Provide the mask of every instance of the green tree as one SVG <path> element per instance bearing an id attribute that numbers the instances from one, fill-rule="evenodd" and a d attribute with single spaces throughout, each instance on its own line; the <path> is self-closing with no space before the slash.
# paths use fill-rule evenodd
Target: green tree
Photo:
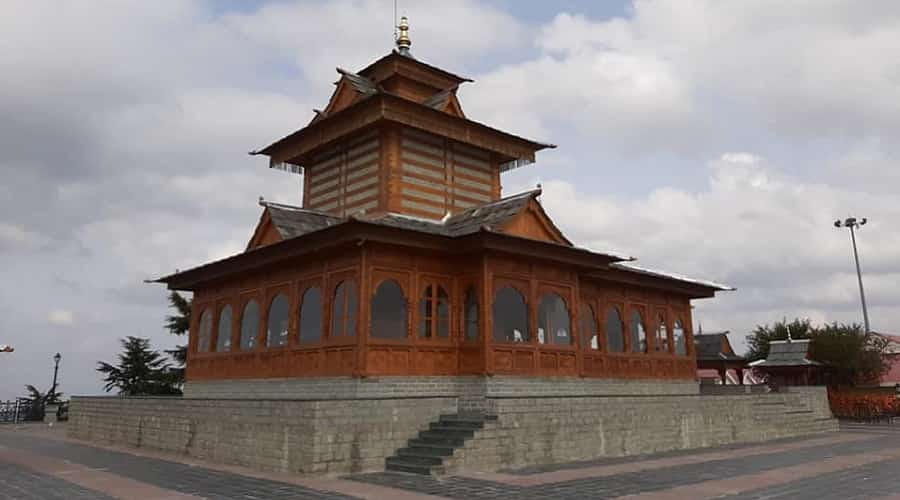
<path id="1" fill-rule="evenodd" d="M 815 330 L 809 319 L 800 319 L 798 318 L 789 323 L 785 320 L 769 325 L 758 325 L 751 334 L 746 336 L 745 340 L 748 347 L 748 351 L 745 356 L 748 361 L 754 361 L 766 358 L 769 350 L 769 342 L 775 340 L 783 340 L 787 339 L 789 331 L 792 339 L 803 339 L 810 338 L 813 334 Z"/>
<path id="2" fill-rule="evenodd" d="M 119 363 L 115 365 L 100 361 L 97 370 L 105 375 L 104 382 L 106 382 L 104 389 L 108 392 L 117 388 L 120 395 L 134 396 L 143 395 L 176 395 L 181 394 L 181 379 L 161 353 L 151 349 L 149 339 L 130 336 L 120 340 L 124 350 L 119 356 Z"/>
<path id="3" fill-rule="evenodd" d="M 811 358 L 828 366 L 828 375 L 831 385 L 848 385 L 876 383 L 889 367 L 884 356 L 888 345 L 887 339 L 878 335 L 865 332 L 860 324 L 851 325 L 832 323 L 816 329 L 812 337 L 810 352 Z"/>
<path id="4" fill-rule="evenodd" d="M 174 309 L 174 314 L 166 316 L 165 322 L 165 326 L 173 335 L 182 336 L 188 334 L 190 327 L 192 299 L 188 299 L 173 290 L 168 297 L 170 308 Z M 187 353 L 187 345 L 177 345 L 175 349 L 164 351 L 172 357 L 176 364 L 172 369 L 177 375 L 182 383 L 184 379 L 184 367 L 186 363 Z"/>

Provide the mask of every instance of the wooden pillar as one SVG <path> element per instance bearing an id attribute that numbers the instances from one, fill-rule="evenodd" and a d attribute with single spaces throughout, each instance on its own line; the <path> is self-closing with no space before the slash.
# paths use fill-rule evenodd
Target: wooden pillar
<path id="1" fill-rule="evenodd" d="M 367 350 L 370 319 L 370 314 L 369 307 L 371 292 L 370 274 L 369 270 L 368 257 L 369 249 L 362 241 L 360 245 L 359 292 L 358 301 L 357 332 L 356 365 L 354 371 L 354 376 L 359 377 L 365 377 L 368 375 L 367 368 Z"/>
<path id="2" fill-rule="evenodd" d="M 490 270 L 488 254 L 481 257 L 481 270 L 482 306 L 480 309 L 482 326 L 481 330 L 482 336 L 482 347 L 483 373 L 486 375 L 493 375 L 493 369 L 491 351 L 491 345 L 493 333 L 492 316 L 492 306 L 493 302 L 492 285 L 492 278 Z"/>
<path id="3" fill-rule="evenodd" d="M 572 342 L 576 350 L 576 373 L 583 378 L 585 374 L 583 369 L 584 363 L 584 351 L 586 347 L 583 342 L 590 342 L 583 339 L 584 332 L 581 332 L 581 311 L 580 276 L 576 271 L 575 276 L 575 284 L 572 299 L 572 316 L 570 319 L 570 332 Z"/>

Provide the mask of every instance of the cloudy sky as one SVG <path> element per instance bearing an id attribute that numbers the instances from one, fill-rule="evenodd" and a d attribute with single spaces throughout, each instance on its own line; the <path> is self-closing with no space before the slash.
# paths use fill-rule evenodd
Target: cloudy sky
<path id="1" fill-rule="evenodd" d="M 861 321 L 848 234 L 831 226 L 834 218 L 855 215 L 870 217 L 859 238 L 873 329 L 900 332 L 900 1 L 827 1 L 556 1 L 400 1 L 410 19 L 415 57 L 476 79 L 459 92 L 468 116 L 560 147 L 540 154 L 538 163 L 504 176 L 504 192 L 510 193 L 543 183 L 546 210 L 577 245 L 635 254 L 643 265 L 729 283 L 740 290 L 697 303 L 695 319 L 706 331 L 729 329 L 736 345 L 755 324 L 803 315 L 817 321 Z M 241 251 L 259 215 L 258 198 L 298 203 L 299 177 L 267 169 L 265 160 L 246 153 L 304 125 L 330 95 L 338 66 L 356 70 L 391 50 L 393 7 L 391 0 L 162 2 L 126 1 L 61 2 L 4 0 L 0 25 L 0 332 L 0 343 L 15 344 L 15 354 L 0 354 L 0 400 L 21 394 L 24 383 L 49 387 L 54 352 L 62 353 L 61 391 L 81 394 L 101 391 L 95 362 L 114 359 L 124 335 L 147 336 L 161 349 L 175 342 L 161 327 L 167 311 L 164 288 L 141 281 Z"/>

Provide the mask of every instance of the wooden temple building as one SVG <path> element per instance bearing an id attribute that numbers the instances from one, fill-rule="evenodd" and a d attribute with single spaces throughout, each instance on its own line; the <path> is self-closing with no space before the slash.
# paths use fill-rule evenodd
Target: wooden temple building
<path id="1" fill-rule="evenodd" d="M 186 383 L 215 380 L 334 377 L 501 375 L 585 379 L 646 379 L 694 381 L 696 374 L 695 343 L 692 336 L 691 300 L 712 297 L 726 286 L 636 267 L 627 256 L 584 249 L 573 244 L 542 209 L 540 189 L 504 196 L 501 189 L 502 173 L 534 162 L 537 152 L 554 146 L 521 137 L 468 118 L 456 93 L 460 85 L 472 81 L 412 57 L 406 27 L 402 26 L 397 49 L 356 72 L 338 69 L 339 78 L 330 100 L 306 126 L 253 153 L 269 157 L 270 166 L 303 174 L 302 205 L 296 206 L 260 200 L 261 216 L 244 252 L 158 279 L 170 289 L 194 292 Z"/>

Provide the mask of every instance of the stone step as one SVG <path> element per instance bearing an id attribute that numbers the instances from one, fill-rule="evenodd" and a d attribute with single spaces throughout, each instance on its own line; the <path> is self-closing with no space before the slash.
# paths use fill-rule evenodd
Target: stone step
<path id="1" fill-rule="evenodd" d="M 444 469 L 442 465 L 436 465 L 424 464 L 411 457 L 388 457 L 386 460 L 386 470 L 391 471 L 425 475 L 431 475 L 442 474 Z"/>
<path id="2" fill-rule="evenodd" d="M 452 455 L 452 449 L 448 455 L 445 448 L 416 447 L 412 446 L 405 448 L 398 449 L 396 456 L 406 458 L 406 457 L 419 458 L 424 459 L 421 461 L 435 465 L 441 465 L 443 462 L 443 458 Z"/>
<path id="3" fill-rule="evenodd" d="M 473 418 L 465 419 L 446 419 L 442 416 L 439 422 L 429 424 L 432 426 L 438 426 L 457 429 L 473 429 L 475 430 L 484 428 L 484 420 L 477 420 Z"/>
<path id="4" fill-rule="evenodd" d="M 488 414 L 469 412 L 471 413 L 449 414 L 442 414 L 439 418 L 440 421 L 464 421 L 475 422 L 496 421 L 498 417 L 495 415 L 486 415 Z"/>
<path id="5" fill-rule="evenodd" d="M 424 431 L 420 431 L 419 436 L 421 438 L 449 439 L 453 439 L 457 440 L 470 438 L 474 436 L 474 430 L 470 430 L 444 427 L 439 424 L 432 423 L 430 426 L 430 430 Z M 444 441 L 450 443 L 456 443 L 459 441 Z"/>
<path id="6" fill-rule="evenodd" d="M 464 439 L 458 438 L 440 439 L 442 438 L 413 438 L 407 443 L 411 447 L 421 447 L 438 448 L 450 451 L 451 455 L 453 450 L 464 445 Z"/>
<path id="7" fill-rule="evenodd" d="M 480 424 L 476 427 L 472 423 L 456 422 L 433 422 L 429 424 L 429 431 L 445 432 L 449 435 L 453 435 L 459 437 L 466 437 L 466 438 L 474 436 L 474 432 L 481 429 L 484 426 Z"/>

